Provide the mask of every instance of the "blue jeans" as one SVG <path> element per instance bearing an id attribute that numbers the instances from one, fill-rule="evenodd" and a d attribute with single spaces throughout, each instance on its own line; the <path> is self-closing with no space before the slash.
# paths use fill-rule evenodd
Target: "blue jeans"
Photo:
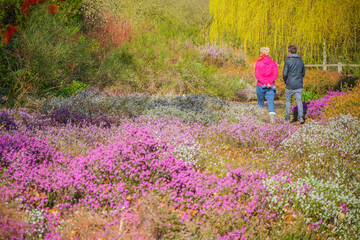
<path id="1" fill-rule="evenodd" d="M 266 96 L 269 112 L 274 112 L 275 114 L 274 100 L 276 92 L 276 89 L 273 87 L 276 85 L 270 85 L 272 86 L 268 88 L 265 86 L 257 86 L 256 89 L 258 104 L 262 109 L 264 107 L 264 103 L 265 97 Z"/>
<path id="2" fill-rule="evenodd" d="M 302 88 L 300 89 L 293 90 L 289 89 L 285 89 L 285 96 L 286 100 L 285 107 L 285 120 L 290 120 L 290 116 L 291 106 L 292 96 L 295 95 L 296 103 L 297 101 L 298 111 L 298 119 L 299 121 L 303 120 L 303 113 L 302 94 L 303 90 Z"/>

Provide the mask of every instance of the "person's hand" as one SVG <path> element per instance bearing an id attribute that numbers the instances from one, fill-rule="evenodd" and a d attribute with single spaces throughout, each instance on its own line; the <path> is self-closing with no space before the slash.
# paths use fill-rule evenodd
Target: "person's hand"
<path id="1" fill-rule="evenodd" d="M 271 86 L 268 82 L 267 87 L 268 88 L 272 87 Z"/>

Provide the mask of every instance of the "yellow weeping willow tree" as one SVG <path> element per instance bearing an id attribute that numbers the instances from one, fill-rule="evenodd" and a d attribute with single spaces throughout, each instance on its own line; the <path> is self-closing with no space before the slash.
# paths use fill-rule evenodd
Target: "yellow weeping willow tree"
<path id="1" fill-rule="evenodd" d="M 210 39 L 216 39 L 221 38 L 229 34 L 235 34 L 241 41 L 248 56 L 254 56 L 258 54 L 260 47 L 267 46 L 271 48 L 271 54 L 278 62 L 282 62 L 286 54 L 288 45 L 293 44 L 297 46 L 300 53 L 307 63 L 322 62 L 325 49 L 327 56 L 333 61 L 345 58 L 349 61 L 359 57 L 360 43 L 360 0 L 210 0 L 210 13 L 213 17 L 210 33 Z"/>

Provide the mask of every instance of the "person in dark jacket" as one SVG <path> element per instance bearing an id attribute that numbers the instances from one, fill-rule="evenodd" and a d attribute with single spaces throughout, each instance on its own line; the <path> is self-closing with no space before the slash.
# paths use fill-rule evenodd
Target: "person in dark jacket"
<path id="1" fill-rule="evenodd" d="M 292 45 L 288 47 L 288 58 L 285 62 L 283 73 L 283 78 L 286 85 L 285 94 L 286 102 L 285 106 L 286 110 L 285 115 L 285 120 L 290 122 L 290 112 L 292 96 L 294 95 L 298 106 L 298 120 L 300 121 L 300 125 L 304 123 L 303 112 L 302 96 L 303 88 L 303 78 L 305 75 L 305 67 L 303 61 L 298 54 L 296 54 L 297 50 L 296 46 Z M 294 118 L 293 121 L 297 121 Z"/>

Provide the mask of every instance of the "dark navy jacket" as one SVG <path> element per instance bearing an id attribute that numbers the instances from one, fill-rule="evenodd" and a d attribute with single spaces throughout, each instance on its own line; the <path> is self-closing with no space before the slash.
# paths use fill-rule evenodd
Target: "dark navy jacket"
<path id="1" fill-rule="evenodd" d="M 286 85 L 286 89 L 294 90 L 298 89 L 303 88 L 303 78 L 305 75 L 305 68 L 303 60 L 296 54 L 290 54 L 285 62 L 285 63 L 283 71 L 283 78 Z"/>

